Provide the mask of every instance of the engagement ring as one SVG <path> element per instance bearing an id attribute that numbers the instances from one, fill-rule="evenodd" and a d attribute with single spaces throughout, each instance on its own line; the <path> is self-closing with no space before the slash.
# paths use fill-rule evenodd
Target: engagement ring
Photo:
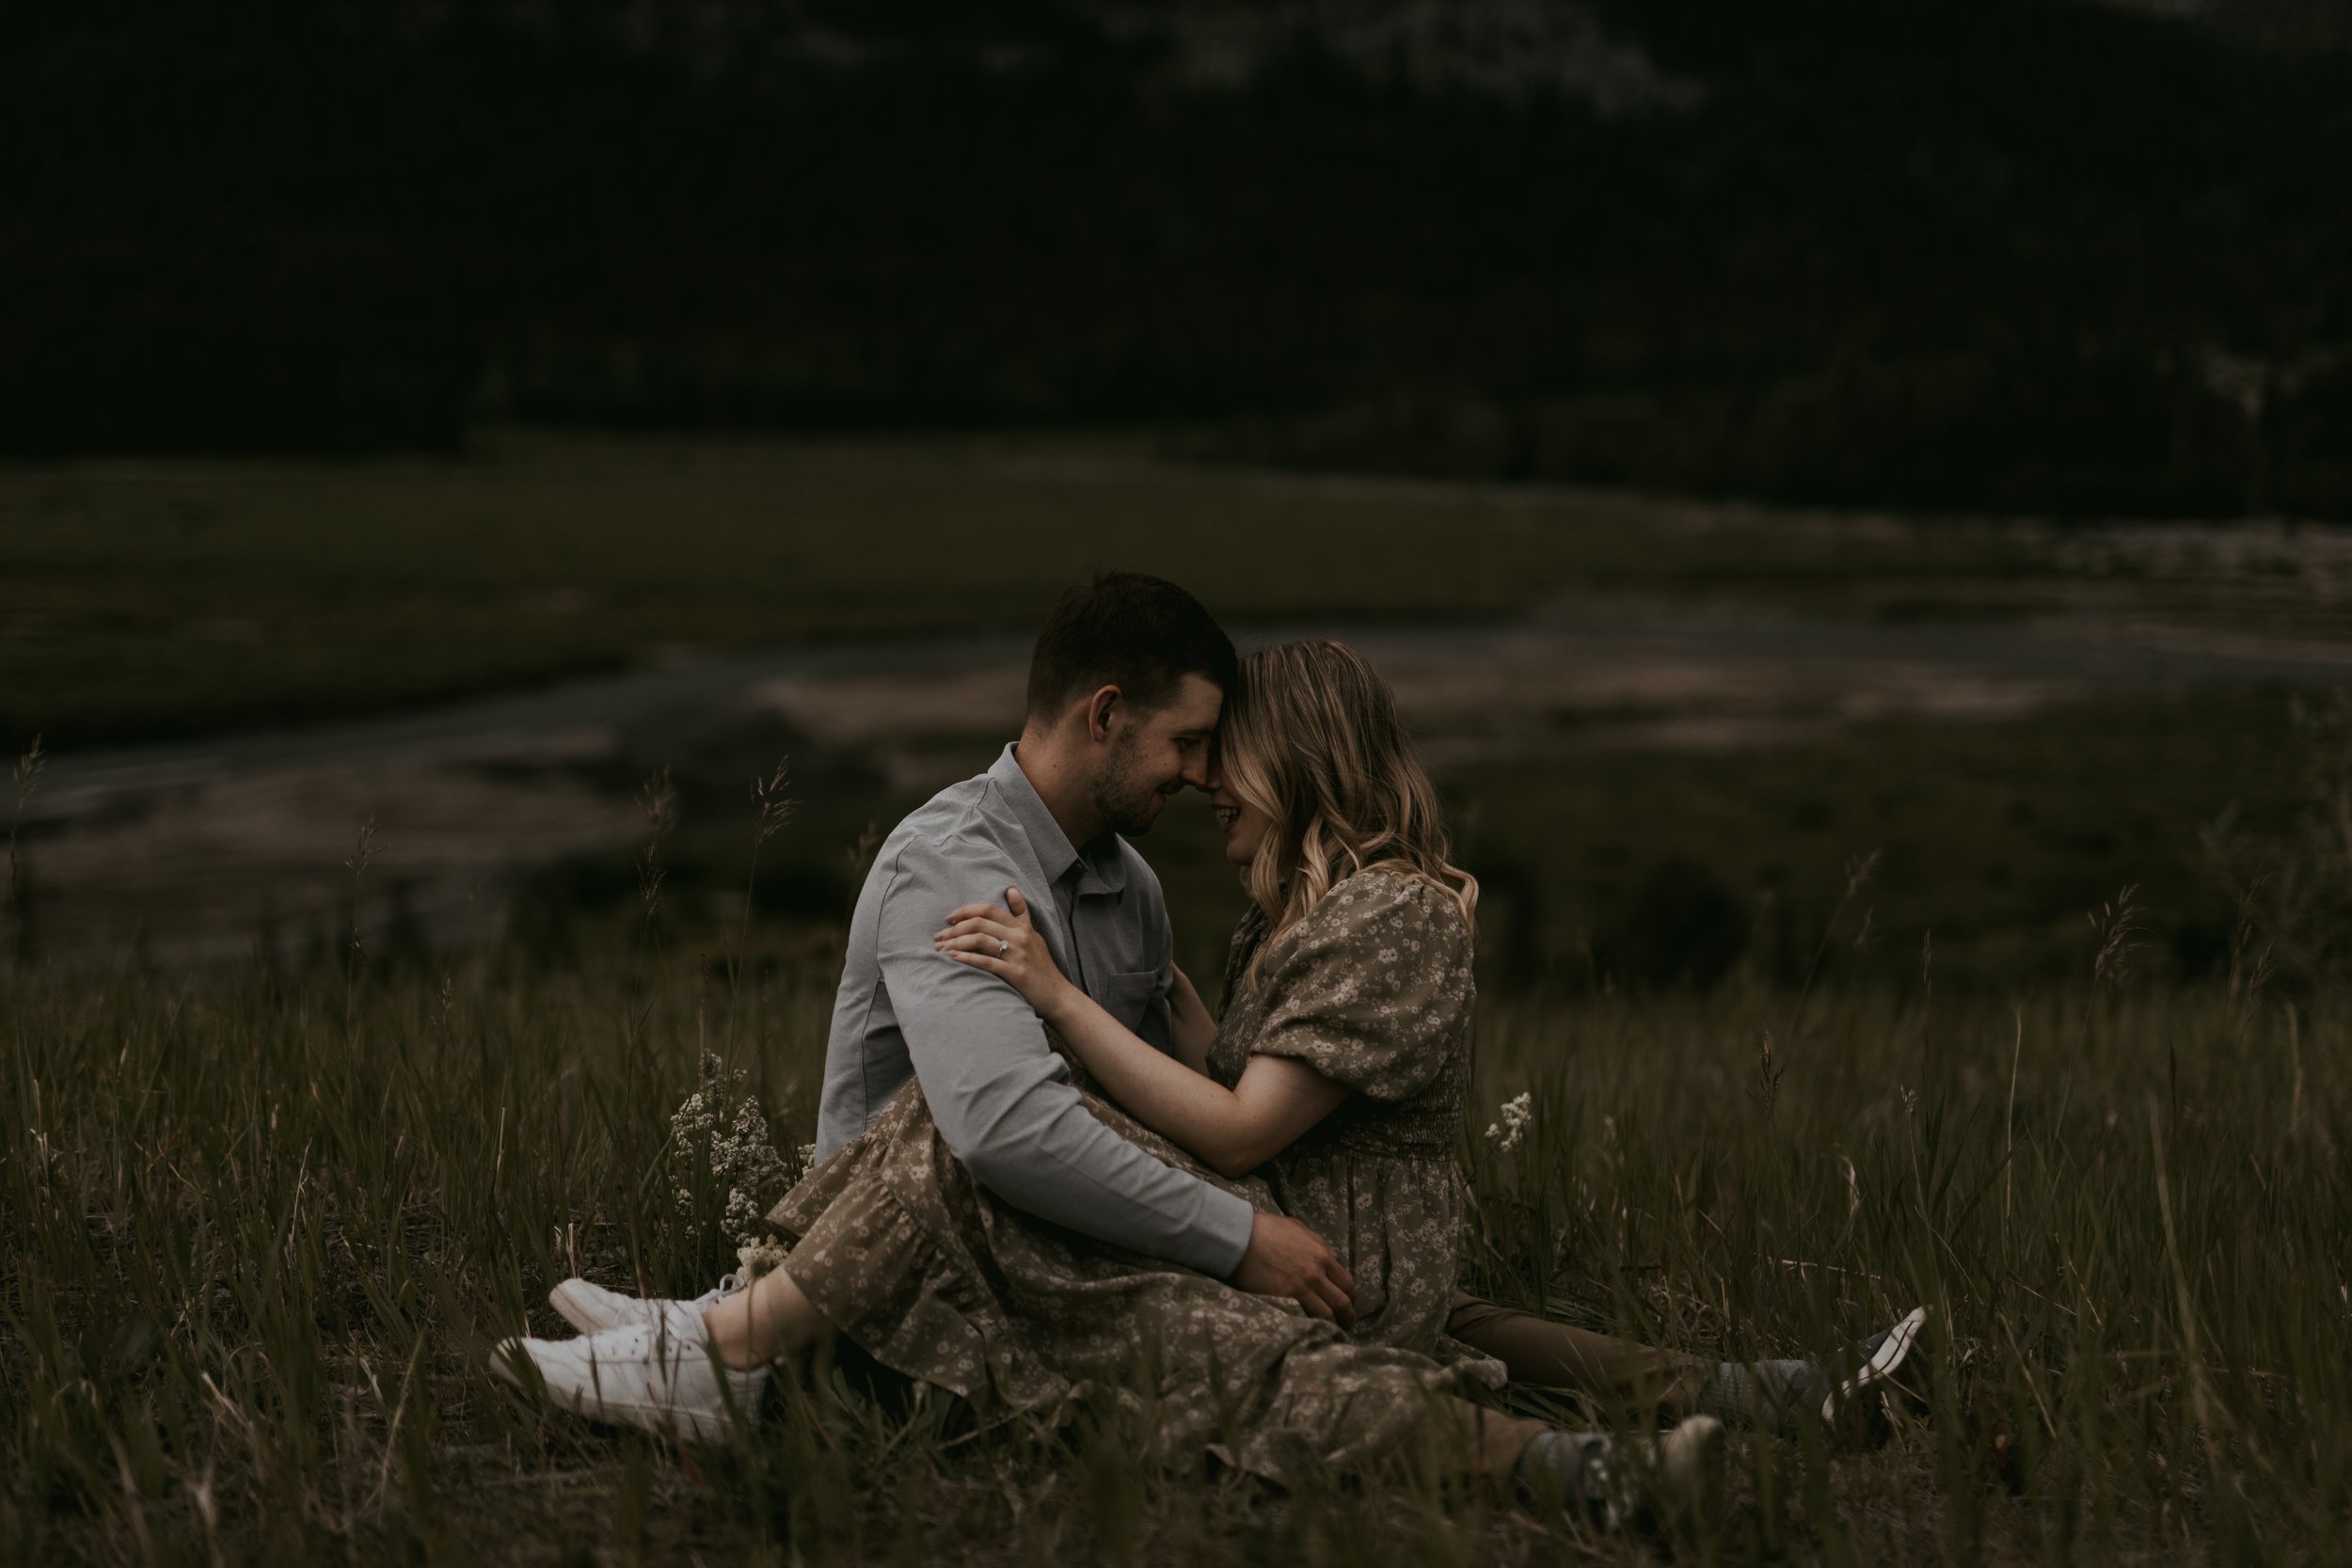
<path id="1" fill-rule="evenodd" d="M 1009 939 L 999 938 L 999 957 L 1002 958 L 1008 954 L 1009 945 Z"/>

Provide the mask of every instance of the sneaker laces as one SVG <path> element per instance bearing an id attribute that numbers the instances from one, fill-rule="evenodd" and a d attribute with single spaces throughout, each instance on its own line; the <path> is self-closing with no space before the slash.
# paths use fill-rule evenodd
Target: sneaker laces
<path id="1" fill-rule="evenodd" d="M 695 1299 L 691 1305 L 707 1307 L 748 1288 L 752 1281 L 739 1273 L 731 1272 L 723 1275 L 717 1286 Z"/>

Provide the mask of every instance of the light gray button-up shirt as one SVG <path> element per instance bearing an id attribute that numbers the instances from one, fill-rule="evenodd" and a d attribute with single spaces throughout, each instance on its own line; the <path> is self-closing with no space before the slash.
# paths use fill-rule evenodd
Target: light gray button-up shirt
<path id="1" fill-rule="evenodd" d="M 1004 980 L 935 951 L 932 939 L 953 910 L 967 903 L 1003 903 L 1008 887 L 1019 887 L 1058 968 L 1148 1043 L 1168 1050 L 1173 942 L 1158 880 L 1140 856 L 1114 833 L 1073 848 L 1008 748 L 988 772 L 946 789 L 903 821 L 882 845 L 857 902 L 829 1040 L 818 1123 L 818 1158 L 824 1159 L 856 1137 L 913 1075 L 921 1083 L 942 1138 L 978 1180 L 1014 1206 L 1089 1237 L 1225 1277 L 1240 1263 L 1254 1220 L 1248 1202 L 1179 1171 L 1113 1132 L 1087 1111 L 1031 1006 Z"/>

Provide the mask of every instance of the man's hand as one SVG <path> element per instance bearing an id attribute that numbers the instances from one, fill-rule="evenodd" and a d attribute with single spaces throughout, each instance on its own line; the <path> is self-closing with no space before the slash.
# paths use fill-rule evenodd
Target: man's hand
<path id="1" fill-rule="evenodd" d="M 1347 1327 L 1353 1325 L 1352 1277 L 1322 1237 L 1303 1224 L 1279 1214 L 1256 1213 L 1248 1247 L 1230 1281 L 1237 1289 L 1250 1293 L 1295 1298 L 1311 1315 Z"/>

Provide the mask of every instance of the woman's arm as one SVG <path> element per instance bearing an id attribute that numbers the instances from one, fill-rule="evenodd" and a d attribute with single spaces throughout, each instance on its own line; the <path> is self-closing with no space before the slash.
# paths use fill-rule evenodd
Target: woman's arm
<path id="1" fill-rule="evenodd" d="M 1217 1025 L 1184 970 L 1174 967 L 1174 982 L 1169 994 L 1171 1027 L 1171 1043 L 1175 1056 L 1195 1072 L 1205 1073 L 1208 1051 L 1216 1037 Z"/>
<path id="2" fill-rule="evenodd" d="M 1045 1016 L 1105 1091 L 1136 1119 L 1178 1143 L 1223 1176 L 1238 1177 L 1257 1168 L 1338 1108 L 1351 1091 L 1297 1060 L 1253 1056 L 1232 1090 L 1149 1046 L 1073 986 L 1064 988 Z"/>
<path id="3" fill-rule="evenodd" d="M 957 911 L 937 939 L 943 953 L 1007 979 L 1059 1034 L 1105 1091 L 1139 1121 L 1172 1139 L 1223 1176 L 1235 1177 L 1252 1171 L 1334 1111 L 1352 1091 L 1302 1063 L 1278 1057 L 1254 1057 L 1231 1091 L 1132 1034 L 1056 969 L 1042 941 L 1031 930 L 1019 891 L 1008 890 L 1011 912 L 971 905 Z M 1206 1023 L 1206 1011 L 1193 992 L 1190 1005 Z"/>

